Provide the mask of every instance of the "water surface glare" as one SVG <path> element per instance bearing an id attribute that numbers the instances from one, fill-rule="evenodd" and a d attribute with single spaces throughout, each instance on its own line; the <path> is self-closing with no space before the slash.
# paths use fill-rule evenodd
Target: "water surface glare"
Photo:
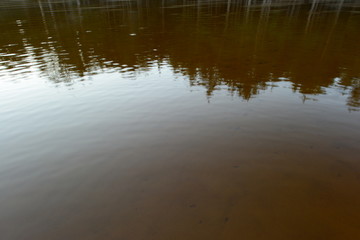
<path id="1" fill-rule="evenodd" d="M 360 240 L 360 5 L 357 1 L 288 1 L 182 0 L 162 1 L 92 0 L 62 1 L 42 0 L 2 0 L 0 7 L 0 240 L 105 240 L 176 240 L 191 239 L 298 240 Z"/>

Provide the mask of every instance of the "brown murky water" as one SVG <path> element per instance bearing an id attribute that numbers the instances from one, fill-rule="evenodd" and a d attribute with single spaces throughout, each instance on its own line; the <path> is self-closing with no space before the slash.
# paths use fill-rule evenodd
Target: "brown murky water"
<path id="1" fill-rule="evenodd" d="M 211 239 L 278 240 L 298 239 L 315 240 L 325 239 L 357 240 L 360 236 L 360 3 L 345 1 L 310 1 L 303 3 L 296 1 L 149 1 L 50 1 L 12 1 L 0 2 L 0 240 L 108 239 L 127 240 Z"/>

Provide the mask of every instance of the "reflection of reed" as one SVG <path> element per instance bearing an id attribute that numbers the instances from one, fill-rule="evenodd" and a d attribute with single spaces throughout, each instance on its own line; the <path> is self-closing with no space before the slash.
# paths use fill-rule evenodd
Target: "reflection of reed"
<path id="1" fill-rule="evenodd" d="M 309 5 L 300 5 L 298 1 L 279 2 L 274 0 L 222 1 L 159 1 L 157 6 L 154 1 L 103 1 L 104 5 L 98 4 L 94 1 L 87 3 L 80 1 L 63 5 L 48 0 L 44 1 L 38 0 L 38 12 L 30 8 L 27 13 L 31 19 L 42 19 L 42 26 L 30 27 L 32 23 L 28 24 L 26 33 L 27 44 L 35 50 L 30 53 L 22 49 L 13 48 L 12 52 L 22 52 L 33 57 L 32 61 L 41 69 L 41 73 L 46 75 L 55 82 L 64 81 L 71 82 L 75 79 L 101 71 L 115 70 L 146 71 L 154 61 L 158 63 L 165 61 L 173 66 L 173 70 L 188 76 L 192 85 L 204 85 L 209 95 L 221 86 L 226 86 L 230 91 L 248 99 L 267 87 L 269 81 L 278 81 L 285 78 L 293 82 L 294 90 L 306 94 L 324 93 L 324 87 L 331 86 L 334 82 L 333 78 L 343 75 L 350 75 L 346 71 L 353 68 L 357 58 L 347 58 L 355 53 L 353 48 L 346 48 L 346 41 L 357 42 L 359 36 L 354 35 L 352 39 L 341 39 L 336 36 L 336 25 L 339 20 L 346 24 L 346 13 L 343 19 L 339 18 L 344 1 L 339 2 L 334 14 L 317 16 L 317 21 L 313 22 L 315 12 L 325 8 L 316 0 Z M 355 81 L 349 81 L 347 86 L 351 88 L 350 92 L 349 106 L 356 106 L 359 101 L 358 86 Z M 9 30 L 0 41 L 0 45 L 7 45 L 6 41 L 22 43 L 21 37 L 15 35 Z M 343 52 L 342 56 L 329 55 L 322 57 L 330 49 Z M 357 79 L 359 73 L 352 72 L 349 79 Z M 29 61 L 28 59 L 12 60 L 14 62 Z M 328 26 L 329 19 L 333 20 L 334 25 Z M 1 18 L 14 18 L 9 14 Z M 25 48 L 20 43 L 17 48 Z M 7 60 L 2 56 L 2 62 Z M 136 32 L 136 36 L 129 35 Z"/>

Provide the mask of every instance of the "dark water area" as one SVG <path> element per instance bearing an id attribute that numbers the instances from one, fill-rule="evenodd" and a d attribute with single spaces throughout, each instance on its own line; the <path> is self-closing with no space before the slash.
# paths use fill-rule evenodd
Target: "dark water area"
<path id="1" fill-rule="evenodd" d="M 360 1 L 205 1 L 175 0 L 171 1 L 43 0 L 7 0 L 0 3 L 0 240 L 83 239 L 159 240 L 178 239 L 243 239 L 247 240 L 292 239 L 360 240 Z"/>

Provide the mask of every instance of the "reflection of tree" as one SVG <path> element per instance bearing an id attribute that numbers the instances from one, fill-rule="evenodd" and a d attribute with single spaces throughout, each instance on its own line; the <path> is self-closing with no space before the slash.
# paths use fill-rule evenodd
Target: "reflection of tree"
<path id="1" fill-rule="evenodd" d="M 324 94 L 327 87 L 334 85 L 336 76 L 347 76 L 341 84 L 349 89 L 349 98 L 348 105 L 353 108 L 359 108 L 359 47 L 358 22 L 351 14 L 345 13 L 340 14 L 338 6 L 321 4 L 317 1 L 307 5 L 300 5 L 298 1 L 287 2 L 263 0 L 246 1 L 244 10 L 240 5 L 241 1 L 164 1 L 95 1 L 40 1 L 31 1 L 31 7 L 0 10 L 0 19 L 3 25 L 0 35 L 0 60 L 4 69 L 11 74 L 22 73 L 17 70 L 23 66 L 36 66 L 42 75 L 55 82 L 71 82 L 102 71 L 146 71 L 155 62 L 167 61 L 175 71 L 187 76 L 190 80 L 190 84 L 205 86 L 209 95 L 220 88 L 225 88 L 245 99 L 249 99 L 268 87 L 269 82 L 286 79 L 292 82 L 293 90 L 305 94 Z M 165 8 L 158 8 L 159 4 Z"/>
<path id="2" fill-rule="evenodd" d="M 348 102 L 347 103 L 350 108 L 350 110 L 359 110 L 360 106 L 360 79 L 354 79 L 352 84 L 351 87 L 351 92 L 348 98 Z"/>
<path id="3" fill-rule="evenodd" d="M 343 94 L 344 94 L 348 95 L 347 104 L 348 105 L 350 110 L 352 111 L 359 110 L 360 108 L 360 78 L 352 78 L 345 75 L 337 82 L 338 87 L 342 90 Z"/>

